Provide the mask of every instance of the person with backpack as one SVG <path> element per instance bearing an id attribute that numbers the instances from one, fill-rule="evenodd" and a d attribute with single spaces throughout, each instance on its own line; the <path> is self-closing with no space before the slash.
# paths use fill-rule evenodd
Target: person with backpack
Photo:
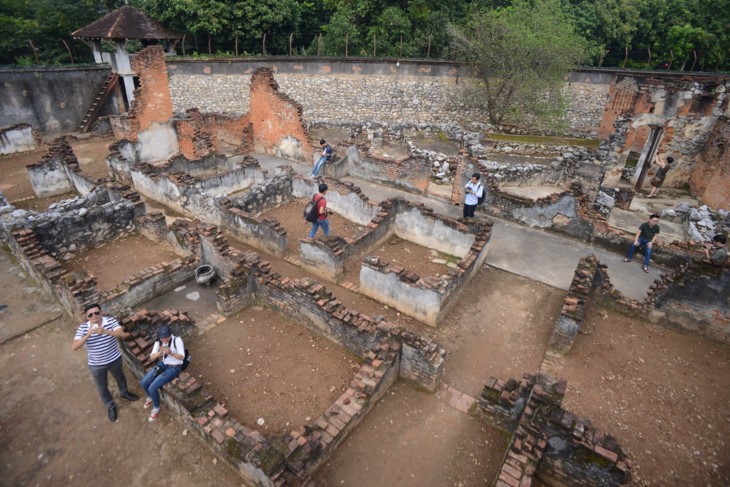
<path id="1" fill-rule="evenodd" d="M 465 198 L 463 212 L 463 217 L 465 220 L 469 218 L 474 218 L 476 207 L 484 201 L 485 197 L 484 189 L 480 182 L 480 173 L 473 173 L 471 179 L 465 186 Z"/>
<path id="2" fill-rule="evenodd" d="M 316 178 L 319 172 L 325 164 L 331 160 L 332 152 L 332 147 L 322 138 L 319 143 L 322 148 L 322 152 L 318 162 L 314 165 L 312 173 L 310 175 L 311 178 Z"/>
<path id="3" fill-rule="evenodd" d="M 319 193 L 315 195 L 305 209 L 304 214 L 305 219 L 310 223 L 312 223 L 312 227 L 307 238 L 313 239 L 318 229 L 321 227 L 325 236 L 329 236 L 329 223 L 327 219 L 329 211 L 327 207 L 327 201 L 324 197 L 329 187 L 324 183 L 320 183 L 318 189 Z"/>
<path id="4" fill-rule="evenodd" d="M 157 419 L 160 409 L 160 402 L 159 389 L 179 376 L 182 371 L 186 355 L 184 344 L 182 338 L 173 336 L 170 326 L 162 323 L 158 329 L 158 339 L 154 344 L 150 359 L 159 361 L 154 367 L 150 369 L 140 382 L 142 387 L 148 396 L 144 404 L 145 409 L 153 407 L 148 421 L 152 422 Z"/>

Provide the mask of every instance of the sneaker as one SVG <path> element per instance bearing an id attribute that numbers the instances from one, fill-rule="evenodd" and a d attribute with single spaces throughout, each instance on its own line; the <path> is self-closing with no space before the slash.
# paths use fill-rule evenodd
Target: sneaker
<path id="1" fill-rule="evenodd" d="M 643 266 L 643 270 L 645 273 L 649 273 L 649 267 L 647 266 Z"/>
<path id="2" fill-rule="evenodd" d="M 159 415 L 159 410 L 157 410 L 153 409 L 148 419 L 148 422 L 152 423 L 153 422 L 156 420 Z"/>
<path id="3" fill-rule="evenodd" d="M 145 402 L 143 406 L 144 409 L 148 409 L 153 403 L 152 399 L 148 397 Z"/>
<path id="4" fill-rule="evenodd" d="M 623 258 L 622 261 L 623 262 L 631 262 L 631 260 L 627 258 Z"/>

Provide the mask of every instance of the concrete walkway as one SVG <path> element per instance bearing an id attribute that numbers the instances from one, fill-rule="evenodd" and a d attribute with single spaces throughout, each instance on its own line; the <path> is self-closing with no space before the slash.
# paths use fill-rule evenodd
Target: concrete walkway
<path id="1" fill-rule="evenodd" d="M 653 282 L 665 269 L 652 266 L 649 273 L 644 273 L 641 268 L 641 254 L 637 255 L 632 263 L 621 263 L 623 256 L 592 245 L 492 217 L 488 217 L 494 221 L 493 233 L 489 244 L 488 265 L 561 289 L 567 290 L 571 282 L 579 259 L 592 253 L 597 255 L 602 262 L 607 265 L 611 282 L 627 297 L 639 300 L 643 300 Z M 399 196 L 414 202 L 424 203 L 440 213 L 457 218 L 462 216 L 462 208 L 440 198 L 422 196 L 350 176 L 341 179 L 354 183 L 370 198 L 377 203 L 393 196 Z M 306 177 L 311 171 L 311 167 L 292 161 L 266 155 L 254 154 L 264 169 L 272 170 L 281 165 L 291 165 L 297 173 Z"/>

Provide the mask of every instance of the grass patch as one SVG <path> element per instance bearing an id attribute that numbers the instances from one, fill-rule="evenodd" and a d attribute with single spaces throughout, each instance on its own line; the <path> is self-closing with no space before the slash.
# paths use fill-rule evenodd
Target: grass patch
<path id="1" fill-rule="evenodd" d="M 507 134 L 489 133 L 488 138 L 499 141 L 531 144 L 554 145 L 560 145 L 579 146 L 597 150 L 601 141 L 597 139 L 592 139 L 572 138 L 545 136 L 515 135 Z"/>

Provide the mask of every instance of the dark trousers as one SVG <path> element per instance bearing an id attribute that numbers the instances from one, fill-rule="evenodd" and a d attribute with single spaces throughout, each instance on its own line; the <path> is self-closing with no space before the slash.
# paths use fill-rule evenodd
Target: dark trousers
<path id="1" fill-rule="evenodd" d="M 108 364 L 101 366 L 89 366 L 90 371 L 102 400 L 107 409 L 114 404 L 112 396 L 108 388 L 108 377 L 107 372 L 111 373 L 117 383 L 120 394 L 126 394 L 128 390 L 126 379 L 123 370 L 122 359 L 120 356 L 118 359 Z"/>
<path id="2" fill-rule="evenodd" d="M 463 217 L 466 218 L 474 218 L 475 212 L 477 205 L 470 205 L 464 204 L 463 207 Z"/>

